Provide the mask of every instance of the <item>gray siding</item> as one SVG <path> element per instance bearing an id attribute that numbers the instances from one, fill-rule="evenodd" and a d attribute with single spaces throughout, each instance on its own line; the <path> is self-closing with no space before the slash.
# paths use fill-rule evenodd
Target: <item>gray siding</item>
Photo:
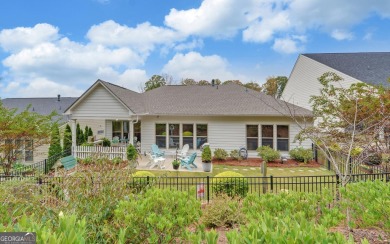
<path id="1" fill-rule="evenodd" d="M 131 113 L 123 104 L 119 101 L 108 91 L 103 87 L 103 86 L 99 85 L 92 90 L 91 90 L 89 94 L 78 104 L 70 111 L 73 119 L 86 118 L 104 118 L 123 119 L 128 118 Z"/>
<path id="2" fill-rule="evenodd" d="M 330 67 L 302 55 L 300 55 L 295 65 L 284 90 L 282 95 L 282 99 L 286 101 L 311 110 L 312 108 L 309 102 L 310 97 L 314 95 L 320 95 L 321 84 L 319 83 L 318 78 L 322 75 L 327 72 L 333 72 L 344 78 L 342 85 L 343 87 L 348 88 L 350 85 L 359 81 L 356 79 L 340 72 Z"/>

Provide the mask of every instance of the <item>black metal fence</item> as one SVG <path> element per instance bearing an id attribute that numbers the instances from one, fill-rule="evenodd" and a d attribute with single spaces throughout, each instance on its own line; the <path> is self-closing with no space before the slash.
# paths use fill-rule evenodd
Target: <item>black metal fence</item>
<path id="1" fill-rule="evenodd" d="M 44 174 L 48 174 L 50 170 L 54 165 L 57 161 L 58 159 L 71 155 L 71 150 L 66 150 L 58 154 L 41 161 L 28 165 L 23 166 L 23 167 L 16 169 L 12 169 L 10 173 L 10 176 L 34 176 Z M 0 175 L 0 177 L 4 177 L 4 175 Z"/>
<path id="2" fill-rule="evenodd" d="M 237 195 L 243 197 L 248 194 L 256 194 L 261 195 L 267 193 L 274 193 L 294 191 L 299 192 L 307 192 L 320 193 L 325 190 L 329 190 L 334 193 L 341 183 L 337 175 L 315 176 L 274 177 L 273 176 L 265 177 L 162 177 L 136 177 L 119 179 L 117 178 L 70 177 L 50 177 L 46 176 L 36 177 L 24 177 L 20 175 L 15 175 L 11 176 L 0 176 L 0 183 L 6 181 L 18 181 L 27 180 L 33 184 L 53 187 L 66 188 L 69 190 L 82 185 L 86 188 L 85 190 L 91 190 L 95 191 L 116 183 L 121 181 L 121 184 L 117 183 L 118 187 L 128 187 L 132 188 L 136 191 L 141 191 L 149 187 L 156 187 L 162 189 L 172 189 L 187 192 L 191 195 L 195 195 L 197 199 L 208 201 L 220 193 L 225 193 L 229 195 Z M 390 173 L 382 173 L 380 174 L 363 174 L 351 175 L 350 183 L 362 181 L 367 181 L 380 180 L 390 182 Z M 71 186 L 66 184 L 65 182 L 71 183 Z"/>

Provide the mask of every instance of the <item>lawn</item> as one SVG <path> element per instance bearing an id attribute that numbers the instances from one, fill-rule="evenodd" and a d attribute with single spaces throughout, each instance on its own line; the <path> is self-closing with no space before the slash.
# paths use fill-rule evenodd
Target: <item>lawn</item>
<path id="1" fill-rule="evenodd" d="M 148 170 L 157 176 L 161 176 L 176 177 L 178 176 L 183 177 L 195 177 L 214 176 L 222 172 L 227 171 L 233 171 L 249 177 L 258 177 L 262 176 L 262 174 L 259 167 L 235 166 L 213 165 L 213 169 L 211 173 L 201 172 L 182 171 L 170 170 Z M 321 167 L 317 168 L 299 167 L 288 168 L 274 167 L 269 167 L 267 176 L 277 176 L 281 177 L 286 176 L 313 176 L 334 175 L 334 172 L 329 171 Z"/>

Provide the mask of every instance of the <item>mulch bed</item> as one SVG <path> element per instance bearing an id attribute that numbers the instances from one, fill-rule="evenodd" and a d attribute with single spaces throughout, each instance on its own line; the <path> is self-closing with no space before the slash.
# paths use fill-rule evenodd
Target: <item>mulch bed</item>
<path id="1" fill-rule="evenodd" d="M 235 160 L 231 158 L 227 158 L 226 160 L 215 160 L 215 159 L 211 162 L 215 165 L 220 165 L 237 166 L 258 167 L 260 167 L 262 160 L 259 158 L 249 158 L 245 160 Z M 317 168 L 323 166 L 317 162 L 313 160 L 306 163 L 297 162 L 297 161 L 290 159 L 286 160 L 288 161 L 282 163 L 281 159 L 274 162 L 268 162 L 267 167 L 280 167 L 284 168 L 297 167 L 304 167 Z"/>

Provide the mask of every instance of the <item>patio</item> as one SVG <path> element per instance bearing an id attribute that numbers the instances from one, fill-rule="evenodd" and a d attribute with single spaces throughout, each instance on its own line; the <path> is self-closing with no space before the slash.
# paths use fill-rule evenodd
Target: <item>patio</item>
<path id="1" fill-rule="evenodd" d="M 139 160 L 139 164 L 137 168 L 137 170 L 162 170 L 171 171 L 175 171 L 177 170 L 173 169 L 172 162 L 175 159 L 176 155 L 172 153 L 167 153 L 164 158 L 164 159 L 166 159 L 161 161 L 161 168 L 157 165 L 151 168 L 149 163 L 150 161 L 148 157 L 149 156 L 142 155 L 142 156 Z M 197 156 L 194 162 L 197 166 L 197 168 L 192 168 L 192 170 L 191 171 L 186 168 L 184 168 L 180 166 L 178 170 L 178 171 L 197 172 L 203 172 L 202 165 L 201 157 Z"/>

